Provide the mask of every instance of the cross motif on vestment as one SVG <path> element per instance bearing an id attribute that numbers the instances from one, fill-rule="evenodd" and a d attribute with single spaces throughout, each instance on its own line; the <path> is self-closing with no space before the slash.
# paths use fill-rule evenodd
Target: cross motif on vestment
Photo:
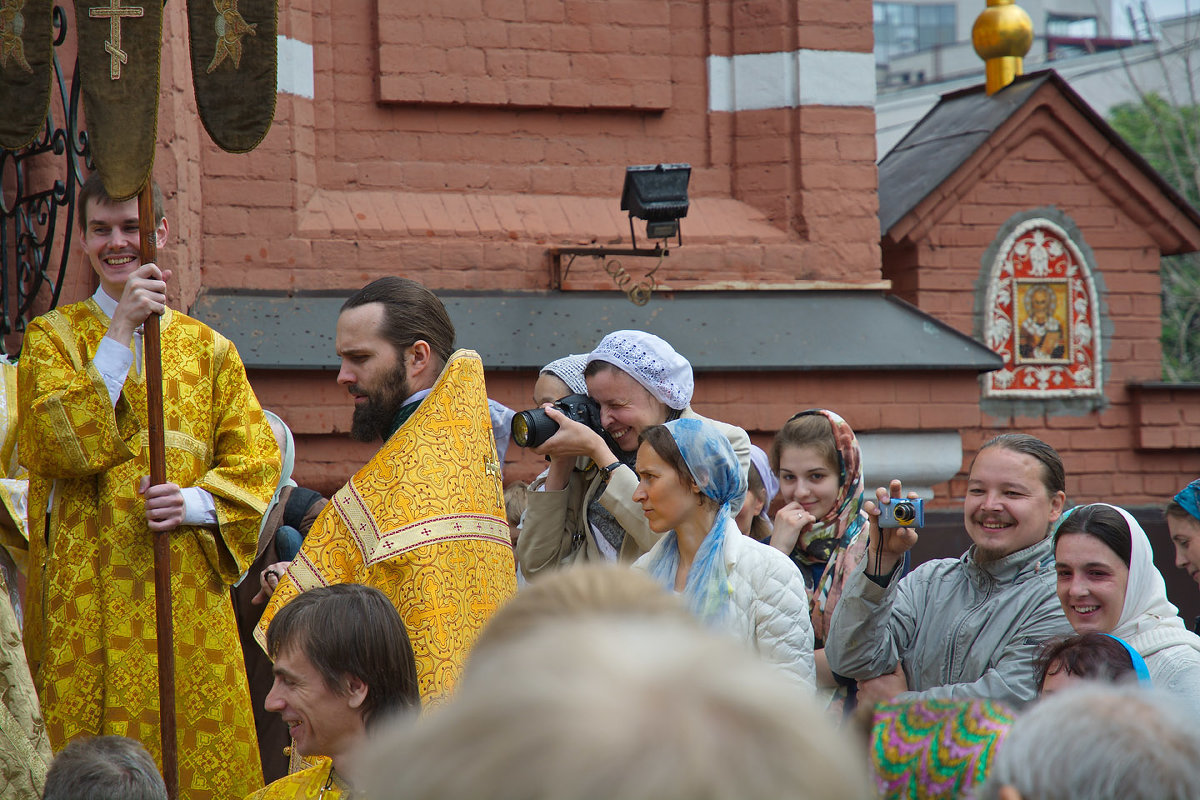
<path id="1" fill-rule="evenodd" d="M 503 505 L 503 480 L 501 464 L 496 460 L 490 458 L 485 461 L 485 470 L 487 474 L 495 477 L 496 481 L 494 485 L 496 496 L 497 505 Z"/>
<path id="2" fill-rule="evenodd" d="M 121 49 L 121 18 L 141 18 L 144 14 L 143 7 L 121 6 L 121 0 L 109 0 L 109 7 L 93 7 L 89 9 L 89 18 L 110 18 L 110 33 L 109 38 L 105 43 L 105 50 L 111 55 L 110 66 L 110 78 L 115 81 L 121 78 L 121 64 L 128 63 L 128 54 Z"/>

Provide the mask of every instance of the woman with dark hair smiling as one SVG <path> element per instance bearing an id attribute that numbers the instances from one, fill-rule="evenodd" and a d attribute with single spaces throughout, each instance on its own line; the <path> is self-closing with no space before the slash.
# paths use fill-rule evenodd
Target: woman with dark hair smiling
<path id="1" fill-rule="evenodd" d="M 732 632 L 804 685 L 814 686 L 813 636 L 803 578 L 784 554 L 741 534 L 730 512 L 731 501 L 744 495 L 746 483 L 729 440 L 711 423 L 696 419 L 679 419 L 643 430 L 635 464 L 639 482 L 632 498 L 641 505 L 650 529 L 663 538 L 633 566 L 644 570 L 663 587 L 680 594 L 694 614 L 711 627 Z"/>
<path id="2" fill-rule="evenodd" d="M 1068 621 L 1076 632 L 1110 633 L 1128 642 L 1145 660 L 1152 683 L 1172 693 L 1187 703 L 1193 716 L 1200 716 L 1200 637 L 1188 631 L 1175 606 L 1167 600 L 1164 578 L 1154 565 L 1151 546 L 1141 526 L 1124 510 L 1110 505 L 1097 503 L 1072 509 L 1054 534 L 1058 597 Z"/>

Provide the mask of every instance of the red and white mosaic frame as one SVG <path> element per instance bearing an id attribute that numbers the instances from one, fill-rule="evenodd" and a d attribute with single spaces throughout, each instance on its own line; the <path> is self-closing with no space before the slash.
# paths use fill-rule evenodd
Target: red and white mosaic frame
<path id="1" fill-rule="evenodd" d="M 1047 218 L 1035 217 L 1022 222 L 1002 241 L 988 277 L 983 330 L 985 343 L 1005 360 L 1004 368 L 983 375 L 983 395 L 995 398 L 1052 398 L 1097 396 L 1102 394 L 1103 370 L 1098 298 L 1090 269 L 1079 248 L 1064 229 Z M 1050 320 L 1058 345 L 1049 353 L 1034 349 L 1027 338 L 1023 341 L 1022 326 L 1044 332 L 1047 326 L 1032 318 L 1031 294 L 1038 294 L 1054 311 L 1058 321 Z"/>

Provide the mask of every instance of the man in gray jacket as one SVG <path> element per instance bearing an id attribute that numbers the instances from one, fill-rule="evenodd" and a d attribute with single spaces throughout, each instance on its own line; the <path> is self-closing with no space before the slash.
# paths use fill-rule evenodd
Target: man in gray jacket
<path id="1" fill-rule="evenodd" d="M 871 516 L 869 552 L 849 579 L 833 616 L 825 652 L 833 672 L 859 680 L 860 702 L 921 697 L 948 699 L 988 698 L 1020 706 L 1036 698 L 1032 659 L 1037 648 L 1046 638 L 1072 633 L 1055 594 L 1056 577 L 1049 531 L 1064 509 L 1065 473 L 1059 456 L 1047 443 L 1026 434 L 1001 434 L 985 444 L 972 463 L 964 506 L 964 525 L 974 544 L 961 558 L 929 561 L 901 579 L 899 564 L 918 539 L 915 529 L 878 527 L 879 506 L 902 496 L 900 481 L 877 491 L 877 501 L 863 504 Z"/>

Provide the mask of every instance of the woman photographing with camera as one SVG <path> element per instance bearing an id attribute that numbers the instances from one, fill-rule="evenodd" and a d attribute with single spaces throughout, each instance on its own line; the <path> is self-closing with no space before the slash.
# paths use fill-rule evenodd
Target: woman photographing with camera
<path id="1" fill-rule="evenodd" d="M 650 427 L 643 431 L 635 465 L 639 481 L 633 497 L 641 506 L 650 529 L 663 538 L 633 566 L 645 571 L 667 590 L 681 594 L 691 611 L 708 626 L 734 634 L 803 685 L 814 687 L 813 637 L 804 580 L 784 553 L 740 534 L 731 512 L 731 502 L 746 492 L 746 482 L 728 440 L 712 423 L 698 419 L 681 419 Z"/>
<path id="2" fill-rule="evenodd" d="M 545 414 L 559 426 L 558 431 L 533 452 L 550 457 L 549 469 L 532 484 L 516 555 L 526 577 L 576 561 L 632 561 L 651 548 L 660 536 L 651 530 L 633 496 L 638 480 L 632 468 L 642 430 L 678 418 L 702 418 L 689 408 L 694 386 L 691 364 L 661 338 L 641 331 L 625 330 L 607 334 L 590 355 L 584 375 L 589 394 L 599 407 L 600 425 L 615 446 L 610 445 L 600 433 L 547 405 Z M 731 443 L 744 478 L 749 465 L 749 438 L 741 428 L 713 421 Z"/>

